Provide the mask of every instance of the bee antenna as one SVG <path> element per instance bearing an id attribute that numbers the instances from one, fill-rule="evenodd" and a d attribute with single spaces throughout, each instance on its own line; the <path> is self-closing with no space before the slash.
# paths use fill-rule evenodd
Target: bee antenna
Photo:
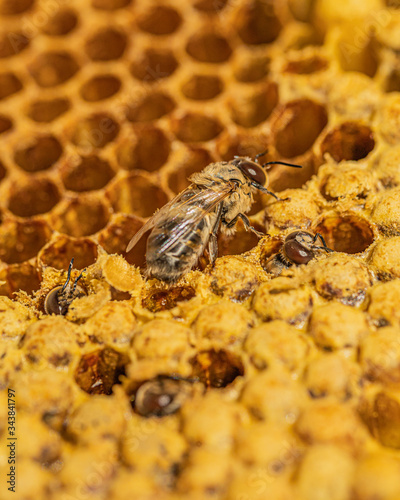
<path id="1" fill-rule="evenodd" d="M 276 164 L 283 165 L 296 168 L 302 168 L 302 166 L 300 165 L 290 163 L 286 162 L 278 161 L 269 161 L 271 162 L 267 162 L 262 165 L 263 168 L 270 165 Z"/>
<path id="2" fill-rule="evenodd" d="M 60 292 L 61 293 L 63 293 L 68 284 L 70 280 L 72 268 L 74 260 L 74 258 L 72 258 L 70 262 L 67 274 L 67 279 L 62 288 Z"/>
<path id="3" fill-rule="evenodd" d="M 258 163 L 258 159 L 261 157 L 266 155 L 268 151 L 268 149 L 264 151 L 255 155 L 254 160 L 255 161 Z"/>
<path id="4" fill-rule="evenodd" d="M 86 270 L 86 267 L 75 280 L 73 286 L 72 293 L 74 293 L 76 289 L 78 281 L 82 278 L 83 274 Z"/>

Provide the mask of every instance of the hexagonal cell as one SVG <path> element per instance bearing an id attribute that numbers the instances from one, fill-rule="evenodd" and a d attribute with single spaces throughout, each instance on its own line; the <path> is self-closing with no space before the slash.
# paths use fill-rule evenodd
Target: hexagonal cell
<path id="1" fill-rule="evenodd" d="M 112 75 L 98 75 L 93 77 L 82 85 L 80 92 L 83 99 L 89 102 L 94 102 L 106 99 L 118 93 L 120 89 L 122 84 L 119 78 Z"/>
<path id="2" fill-rule="evenodd" d="M 102 148 L 115 139 L 119 133 L 120 127 L 118 123 L 108 114 L 104 113 L 96 113 L 77 122 L 73 130 L 71 139 L 74 144 L 78 146 L 87 149 L 89 153 L 94 148 Z"/>
<path id="3" fill-rule="evenodd" d="M 22 291 L 26 292 L 27 294 L 31 294 L 40 288 L 40 280 L 36 265 L 29 262 L 22 262 L 24 263 L 12 264 L 8 266 L 6 274 L 6 279 L 9 286 L 10 294 L 10 298 L 14 298 L 13 292 Z"/>
<path id="4" fill-rule="evenodd" d="M 177 194 L 187 188 L 190 184 L 188 177 L 194 173 L 203 170 L 208 165 L 214 161 L 209 151 L 205 149 L 193 147 L 188 147 L 185 152 L 181 161 L 177 163 L 173 171 L 169 174 L 168 181 L 168 185 L 171 190 Z"/>
<path id="5" fill-rule="evenodd" d="M 9 264 L 17 264 L 28 260 L 36 256 L 39 251 L 50 239 L 52 231 L 49 225 L 44 221 L 39 219 L 35 220 L 17 221 L 7 219 L 0 226 L 0 259 Z"/>
<path id="6" fill-rule="evenodd" d="M 222 63 L 228 60 L 232 54 L 232 50 L 229 43 L 225 37 L 217 33 L 211 32 L 206 32 L 202 31 L 191 36 L 188 41 L 186 47 L 187 53 L 194 59 L 200 62 L 213 63 Z"/>
<path id="7" fill-rule="evenodd" d="M 74 269 L 81 270 L 93 264 L 97 258 L 97 245 L 91 238 L 75 238 L 65 235 L 58 235 L 56 239 L 45 245 L 39 253 L 38 258 L 39 263 L 46 266 L 50 266 L 56 269 L 63 270 L 67 270 L 70 264 L 71 259 L 74 258 Z"/>
<path id="8" fill-rule="evenodd" d="M 326 109 L 321 105 L 308 99 L 300 99 L 288 103 L 281 108 L 274 122 L 273 127 L 275 134 L 275 146 L 278 152 L 282 157 L 291 158 L 303 154 L 312 146 L 319 135 L 326 125 L 328 120 Z"/>
<path id="9" fill-rule="evenodd" d="M 37 100 L 32 102 L 29 106 L 26 113 L 33 121 L 41 123 L 49 123 L 55 120 L 66 112 L 70 109 L 71 105 L 69 100 L 65 98 L 57 98 L 49 100 Z"/>
<path id="10" fill-rule="evenodd" d="M 270 139 L 266 134 L 258 132 L 253 132 L 242 131 L 233 135 L 231 132 L 226 131 L 218 137 L 216 145 L 217 152 L 221 159 L 225 161 L 231 161 L 236 156 L 247 156 L 251 158 L 254 158 L 256 154 L 264 152 L 269 149 Z M 275 159 L 271 157 L 267 156 L 261 159 L 264 161 Z"/>
<path id="11" fill-rule="evenodd" d="M 270 57 L 264 54 L 255 54 L 246 51 L 236 54 L 233 66 L 233 73 L 236 80 L 245 83 L 251 83 L 262 79 L 268 74 L 270 67 Z"/>
<path id="12" fill-rule="evenodd" d="M 19 32 L 5 32 L 0 34 L 0 58 L 6 58 L 11 57 L 20 53 L 29 45 L 29 40 L 23 33 Z"/>
<path id="13" fill-rule="evenodd" d="M 175 101 L 167 94 L 163 92 L 150 92 L 152 93 L 147 93 L 143 96 L 136 99 L 128 105 L 126 112 L 126 118 L 132 122 L 143 122 L 156 120 L 169 113 L 175 108 Z"/>
<path id="14" fill-rule="evenodd" d="M 42 31 L 46 34 L 50 36 L 64 36 L 74 30 L 78 23 L 78 16 L 74 10 L 69 8 L 60 8 L 54 15 L 50 17 L 47 23 L 42 27 Z"/>
<path id="15" fill-rule="evenodd" d="M 31 139 L 28 144 L 17 147 L 14 153 L 14 160 L 19 167 L 28 172 L 35 172 L 48 169 L 58 161 L 63 152 L 62 144 L 52 135 L 43 135 Z"/>
<path id="16" fill-rule="evenodd" d="M 372 130 L 368 126 L 355 122 L 344 122 L 343 124 L 327 133 L 321 145 L 321 154 L 329 153 L 332 158 L 337 162 L 345 160 L 357 161 L 366 157 L 374 148 L 375 142 Z"/>
<path id="17" fill-rule="evenodd" d="M 61 197 L 61 194 L 57 185 L 51 179 L 45 178 L 32 178 L 24 178 L 17 182 L 15 180 L 11 185 L 8 194 L 8 209 L 14 214 L 21 217 L 30 217 L 36 215 L 45 213 L 49 211 L 57 204 Z"/>
<path id="18" fill-rule="evenodd" d="M 1 134 L 8 131 L 13 128 L 13 123 L 11 119 L 7 116 L 2 114 L 0 116 L 0 134 Z"/>
<path id="19" fill-rule="evenodd" d="M 0 15 L 17 15 L 22 13 L 26 11 L 32 7 L 34 0 L 0 0 Z"/>
<path id="20" fill-rule="evenodd" d="M 383 88 L 384 92 L 399 92 L 400 90 L 400 70 L 395 68 L 386 76 L 386 77 L 383 84 Z"/>
<path id="21" fill-rule="evenodd" d="M 88 57 L 94 61 L 107 61 L 119 59 L 123 54 L 127 45 L 127 39 L 126 34 L 119 30 L 111 28 L 104 28 L 96 33 L 89 39 L 86 41 L 85 48 Z"/>
<path id="22" fill-rule="evenodd" d="M 232 119 L 236 123 L 239 125 L 247 128 L 256 126 L 267 119 L 270 115 L 275 107 L 278 103 L 278 86 L 273 82 L 266 83 L 262 88 L 256 90 L 254 89 L 234 92 L 230 99 L 229 103 Z"/>
<path id="23" fill-rule="evenodd" d="M 354 254 L 364 252 L 373 242 L 375 237 L 372 225 L 365 219 L 354 214 L 341 214 L 333 213 L 322 218 L 315 226 L 313 230 L 321 234 L 324 238 L 328 247 L 338 252 L 344 252 L 350 254 Z"/>
<path id="24" fill-rule="evenodd" d="M 238 356 L 226 350 L 216 350 L 212 349 L 207 351 L 203 351 L 197 354 L 191 361 L 193 368 L 193 376 L 199 379 L 207 387 L 213 387 L 220 388 L 225 387 L 234 381 L 239 376 L 244 376 L 244 367 L 242 362 Z"/>
<path id="25" fill-rule="evenodd" d="M 61 179 L 66 189 L 77 192 L 89 191 L 101 189 L 114 177 L 115 172 L 108 162 L 95 155 L 81 156 L 78 162 L 65 162 L 60 169 Z"/>
<path id="26" fill-rule="evenodd" d="M 128 244 L 131 239 L 144 224 L 142 219 L 134 215 L 122 214 L 119 213 L 114 216 L 112 220 L 105 229 L 100 232 L 97 239 L 100 245 L 110 254 L 116 253 L 123 254 L 129 263 L 141 267 L 145 265 L 146 239 L 142 238 L 129 254 L 125 255 L 125 251 Z"/>
<path id="27" fill-rule="evenodd" d="M 72 56 L 67 52 L 59 51 L 61 52 L 48 52 L 40 54 L 33 62 L 28 65 L 28 68 L 32 76 L 40 87 L 47 88 L 60 85 L 73 77 L 78 71 L 80 69 L 78 64 Z"/>
<path id="28" fill-rule="evenodd" d="M 162 167 L 167 161 L 170 151 L 170 141 L 161 129 L 148 125 L 135 128 L 135 136 L 127 138 L 118 146 L 116 153 L 118 162 L 121 167 L 127 170 L 142 169 L 150 172 L 155 171 Z"/>
<path id="29" fill-rule="evenodd" d="M 238 10 L 235 20 L 236 28 L 239 35 L 243 42 L 250 45 L 272 43 L 279 35 L 282 28 L 282 24 L 274 11 L 274 3 L 266 2 L 262 0 L 253 0 L 243 4 Z"/>
<path id="30" fill-rule="evenodd" d="M 223 85 L 221 79 L 217 76 L 211 75 L 207 75 L 195 74 L 188 79 L 184 82 L 181 88 L 183 94 L 188 98 L 194 100 L 207 100 L 212 99 L 221 93 L 223 89 Z"/>
<path id="31" fill-rule="evenodd" d="M 110 186 L 107 190 L 107 195 L 114 210 L 118 212 L 132 213 L 142 217 L 149 217 L 155 212 L 157 208 L 161 208 L 168 201 L 168 197 L 161 187 L 157 184 L 152 182 L 149 178 L 139 174 L 134 173 L 119 179 Z"/>
<path id="32" fill-rule="evenodd" d="M 236 225 L 237 230 L 234 234 L 227 236 L 220 233 L 218 237 L 218 256 L 231 255 L 238 255 L 248 251 L 257 246 L 259 239 L 255 233 L 246 230 L 244 226 L 241 222 Z M 260 231 L 263 231 L 263 228 L 257 225 L 255 228 Z"/>
<path id="33" fill-rule="evenodd" d="M 83 355 L 75 371 L 74 377 L 76 382 L 81 389 L 90 394 L 102 394 L 111 395 L 113 385 L 120 383 L 119 377 L 125 374 L 125 366 L 128 361 L 127 357 L 121 353 L 109 347 L 90 352 Z"/>
<path id="34" fill-rule="evenodd" d="M 100 10 L 111 11 L 126 7 L 131 4 L 131 0 L 93 0 L 91 1 L 92 7 L 93 7 Z"/>
<path id="35" fill-rule="evenodd" d="M 23 87 L 21 82 L 14 73 L 9 72 L 5 73 L 0 73 L 0 100 L 4 99 L 20 91 Z"/>
<path id="36" fill-rule="evenodd" d="M 153 5 L 140 16 L 137 21 L 138 26 L 141 30 L 154 35 L 166 35 L 174 33 L 179 27 L 181 25 L 182 19 L 179 13 L 174 9 L 166 5 Z"/>
<path id="37" fill-rule="evenodd" d="M 51 219 L 52 227 L 59 232 L 77 238 L 94 234 L 104 228 L 108 222 L 110 215 L 110 208 L 103 198 L 103 195 L 95 195 L 91 193 L 82 194 L 78 197 L 63 199 L 52 214 Z"/>
<path id="38" fill-rule="evenodd" d="M 143 307 L 155 313 L 161 311 L 169 310 L 175 307 L 178 303 L 187 301 L 194 297 L 196 294 L 195 290 L 190 286 L 177 286 L 162 290 L 157 290 L 152 292 L 142 299 L 142 303 Z"/>
<path id="39" fill-rule="evenodd" d="M 166 78 L 173 74 L 179 64 L 172 51 L 168 49 L 163 49 L 149 48 L 139 55 L 131 65 L 130 70 L 133 76 L 139 80 L 150 82 Z"/>
<path id="40" fill-rule="evenodd" d="M 307 75 L 327 69 L 329 65 L 329 61 L 321 56 L 314 55 L 310 57 L 296 60 L 292 60 L 287 62 L 284 68 L 284 72 L 290 73 Z"/>
<path id="41" fill-rule="evenodd" d="M 281 165 L 274 165 L 269 171 L 269 189 L 275 192 L 279 192 L 286 189 L 297 188 L 301 188 L 306 182 L 310 180 L 315 173 L 317 164 L 316 165 L 315 157 L 311 150 L 296 159 L 296 164 L 301 165 L 302 169 L 293 169 L 295 168 Z M 278 158 L 275 157 L 270 160 L 275 160 Z"/>
<path id="42" fill-rule="evenodd" d="M 174 116 L 171 120 L 171 127 L 173 132 L 178 139 L 183 142 L 199 142 L 212 140 L 222 132 L 223 128 L 218 119 L 211 116 L 193 112 L 180 112 L 179 115 Z"/>

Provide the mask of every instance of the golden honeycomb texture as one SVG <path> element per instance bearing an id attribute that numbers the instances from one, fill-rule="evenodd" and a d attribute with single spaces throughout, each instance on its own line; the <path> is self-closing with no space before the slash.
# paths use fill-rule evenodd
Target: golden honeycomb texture
<path id="1" fill-rule="evenodd" d="M 39 500 L 400 500 L 400 2 L 391 0 L 0 0 L 0 499 Z M 302 165 L 302 170 L 276 165 L 268 172 L 269 186 L 281 199 L 258 194 L 249 216 L 253 226 L 266 235 L 259 239 L 239 222 L 235 236 L 219 237 L 219 257 L 211 267 L 206 259 L 172 286 L 144 276 L 145 237 L 126 255 L 126 244 L 156 210 L 189 185 L 188 177 L 211 163 L 264 152 L 265 161 L 281 160 Z M 271 271 L 287 235 L 295 229 L 321 234 L 332 252 L 317 251 L 309 263 Z M 8 389 L 15 391 L 17 451 L 16 494 L 8 489 Z M 48 294 L 65 283 L 72 258 L 71 284 L 80 276 L 75 297 L 65 315 L 45 313 Z"/>

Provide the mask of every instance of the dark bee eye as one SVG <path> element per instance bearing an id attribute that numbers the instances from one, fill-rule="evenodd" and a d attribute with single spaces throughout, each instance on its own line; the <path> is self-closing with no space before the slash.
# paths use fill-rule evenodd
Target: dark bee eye
<path id="1" fill-rule="evenodd" d="M 136 392 L 135 401 L 135 408 L 138 413 L 143 416 L 155 416 L 160 417 L 174 413 L 179 410 L 180 407 L 187 395 L 187 391 L 186 384 L 179 380 L 167 379 L 153 379 L 142 384 Z"/>
<path id="2" fill-rule="evenodd" d="M 66 311 L 64 312 L 62 307 L 59 302 L 59 294 L 62 288 L 63 287 L 59 286 L 50 291 L 45 300 L 44 307 L 46 313 L 49 314 L 54 314 L 63 315 L 67 312 Z"/>
<path id="3" fill-rule="evenodd" d="M 287 236 L 284 245 L 284 251 L 288 259 L 297 264 L 306 264 L 314 257 L 314 253 L 312 249 L 306 245 L 308 239 L 311 238 L 311 244 L 312 242 L 312 237 L 309 233 L 302 231 L 296 231 Z"/>
<path id="4" fill-rule="evenodd" d="M 238 158 L 232 162 L 241 170 L 244 175 L 252 181 L 260 185 L 264 185 L 266 181 L 266 175 L 262 167 L 256 163 L 252 161 Z"/>

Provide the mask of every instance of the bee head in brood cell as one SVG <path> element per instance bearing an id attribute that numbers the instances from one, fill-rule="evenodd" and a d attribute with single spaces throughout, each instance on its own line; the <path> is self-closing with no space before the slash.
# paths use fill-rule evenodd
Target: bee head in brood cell
<path id="1" fill-rule="evenodd" d="M 72 258 L 69 265 L 67 278 L 64 284 L 56 287 L 51 290 L 46 297 L 44 304 L 44 309 L 47 314 L 51 314 L 66 315 L 71 302 L 76 298 L 85 295 L 83 288 L 78 286 L 78 281 L 82 278 L 84 270 L 80 273 L 76 279 L 71 283 L 71 275 L 74 259 Z"/>

